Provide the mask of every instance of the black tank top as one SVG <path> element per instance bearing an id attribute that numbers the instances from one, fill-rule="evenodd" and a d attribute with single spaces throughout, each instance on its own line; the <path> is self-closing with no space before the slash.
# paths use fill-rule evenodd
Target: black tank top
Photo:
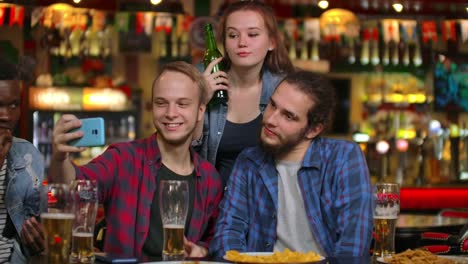
<path id="1" fill-rule="evenodd" d="M 256 146 L 259 141 L 259 136 L 262 119 L 262 114 L 259 114 L 256 118 L 249 122 L 240 124 L 231 122 L 227 120 L 225 126 L 224 130 L 218 149 L 216 164 L 216 168 L 222 177 L 224 186 L 225 186 L 229 177 L 235 161 L 240 152 L 246 148 Z"/>

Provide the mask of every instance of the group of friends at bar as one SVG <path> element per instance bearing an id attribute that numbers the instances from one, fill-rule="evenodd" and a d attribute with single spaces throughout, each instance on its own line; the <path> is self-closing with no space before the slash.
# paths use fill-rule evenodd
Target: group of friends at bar
<path id="1" fill-rule="evenodd" d="M 70 146 L 68 141 L 81 137 L 83 132 L 72 130 L 81 126 L 81 120 L 70 114 L 63 114 L 53 127 L 53 152 L 47 178 L 49 182 L 70 182 L 75 179 L 97 180 L 99 198 L 105 209 L 106 233 L 103 252 L 128 255 L 141 258 L 162 256 L 162 225 L 159 212 L 157 191 L 159 182 L 166 179 L 188 181 L 190 193 L 190 213 L 185 226 L 185 248 L 187 257 L 222 257 L 228 249 L 246 252 L 271 252 L 276 250 L 313 251 L 328 257 L 369 255 L 373 224 L 371 183 L 365 158 L 357 144 L 349 141 L 322 137 L 333 117 L 335 101 L 334 89 L 325 76 L 293 67 L 279 33 L 272 8 L 256 0 L 232 2 L 223 12 L 219 29 L 225 53 L 224 57 L 214 61 L 203 71 L 191 64 L 179 61 L 165 64 L 152 83 L 152 113 L 155 132 L 149 137 L 127 142 L 111 144 L 104 152 L 85 165 L 79 166 L 71 161 L 70 154 L 85 151 L 84 147 Z M 27 258 L 44 251 L 44 230 L 37 216 L 47 208 L 43 196 L 44 166 L 40 152 L 30 143 L 11 134 L 20 118 L 21 77 L 17 68 L 2 60 L 0 74 L 0 219 L 0 262 L 27 263 Z M 211 98 L 218 89 L 228 90 L 229 100 L 226 104 L 209 104 Z M 226 70 L 212 73 L 212 68 L 223 59 Z"/>

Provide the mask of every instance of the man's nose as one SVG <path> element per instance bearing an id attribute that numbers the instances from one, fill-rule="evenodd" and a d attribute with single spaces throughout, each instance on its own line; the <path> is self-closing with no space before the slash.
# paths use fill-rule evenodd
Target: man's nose
<path id="1" fill-rule="evenodd" d="M 172 117 L 177 116 L 178 112 L 177 105 L 175 104 L 169 104 L 166 111 L 166 115 L 169 117 Z"/>
<path id="2" fill-rule="evenodd" d="M 11 115 L 9 110 L 8 107 L 4 106 L 0 106 L 0 120 L 4 120 L 2 121 L 9 120 L 11 117 Z"/>
<path id="3" fill-rule="evenodd" d="M 264 122 L 265 124 L 275 126 L 277 123 L 277 119 L 278 115 L 277 111 L 271 110 L 270 111 L 266 111 L 264 117 Z"/>

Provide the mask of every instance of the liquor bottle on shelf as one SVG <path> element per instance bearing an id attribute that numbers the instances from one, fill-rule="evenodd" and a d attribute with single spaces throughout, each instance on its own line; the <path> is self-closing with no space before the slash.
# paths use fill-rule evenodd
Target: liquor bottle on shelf
<path id="1" fill-rule="evenodd" d="M 211 23 L 205 25 L 206 43 L 206 48 L 203 61 L 204 61 L 204 66 L 205 68 L 214 60 L 223 56 L 219 50 L 218 50 Z M 226 103 L 228 100 L 228 95 L 227 91 L 223 90 L 216 91 L 211 100 L 212 102 L 217 103 Z M 224 70 L 224 66 L 221 62 L 214 66 L 212 72 L 215 72 Z"/>

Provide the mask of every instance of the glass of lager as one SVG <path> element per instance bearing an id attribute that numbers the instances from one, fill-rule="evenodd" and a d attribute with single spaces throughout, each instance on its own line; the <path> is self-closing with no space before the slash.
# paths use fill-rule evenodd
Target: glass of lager
<path id="1" fill-rule="evenodd" d="M 186 221 L 189 203 L 189 193 L 188 184 L 186 181 L 168 180 L 161 180 L 159 188 L 159 202 L 160 212 L 163 228 L 163 248 L 162 255 L 163 261 L 183 260 L 185 256 L 184 241 L 184 229 Z"/>
<path id="2" fill-rule="evenodd" d="M 70 194 L 69 185 L 67 184 L 52 183 L 48 185 L 48 207 L 47 212 L 41 213 L 40 218 L 45 230 L 46 247 L 46 251 L 48 258 L 48 263 L 59 264 L 70 262 L 69 261 L 71 234 L 73 223 L 75 218 L 74 211 L 74 205 L 73 200 Z"/>
<path id="3" fill-rule="evenodd" d="M 393 183 L 377 183 L 374 187 L 374 191 L 375 207 L 373 216 L 374 220 L 374 250 L 373 254 L 375 258 L 384 257 L 389 257 L 395 254 L 395 236 L 397 220 L 400 210 L 400 191 L 399 184 Z"/>
<path id="4" fill-rule="evenodd" d="M 70 263 L 94 263 L 95 257 L 94 253 L 93 238 L 96 217 L 98 206 L 98 190 L 96 181 L 86 180 L 77 180 L 72 183 L 71 191 L 75 204 L 75 220 L 72 231 L 72 247 L 70 257 Z"/>

